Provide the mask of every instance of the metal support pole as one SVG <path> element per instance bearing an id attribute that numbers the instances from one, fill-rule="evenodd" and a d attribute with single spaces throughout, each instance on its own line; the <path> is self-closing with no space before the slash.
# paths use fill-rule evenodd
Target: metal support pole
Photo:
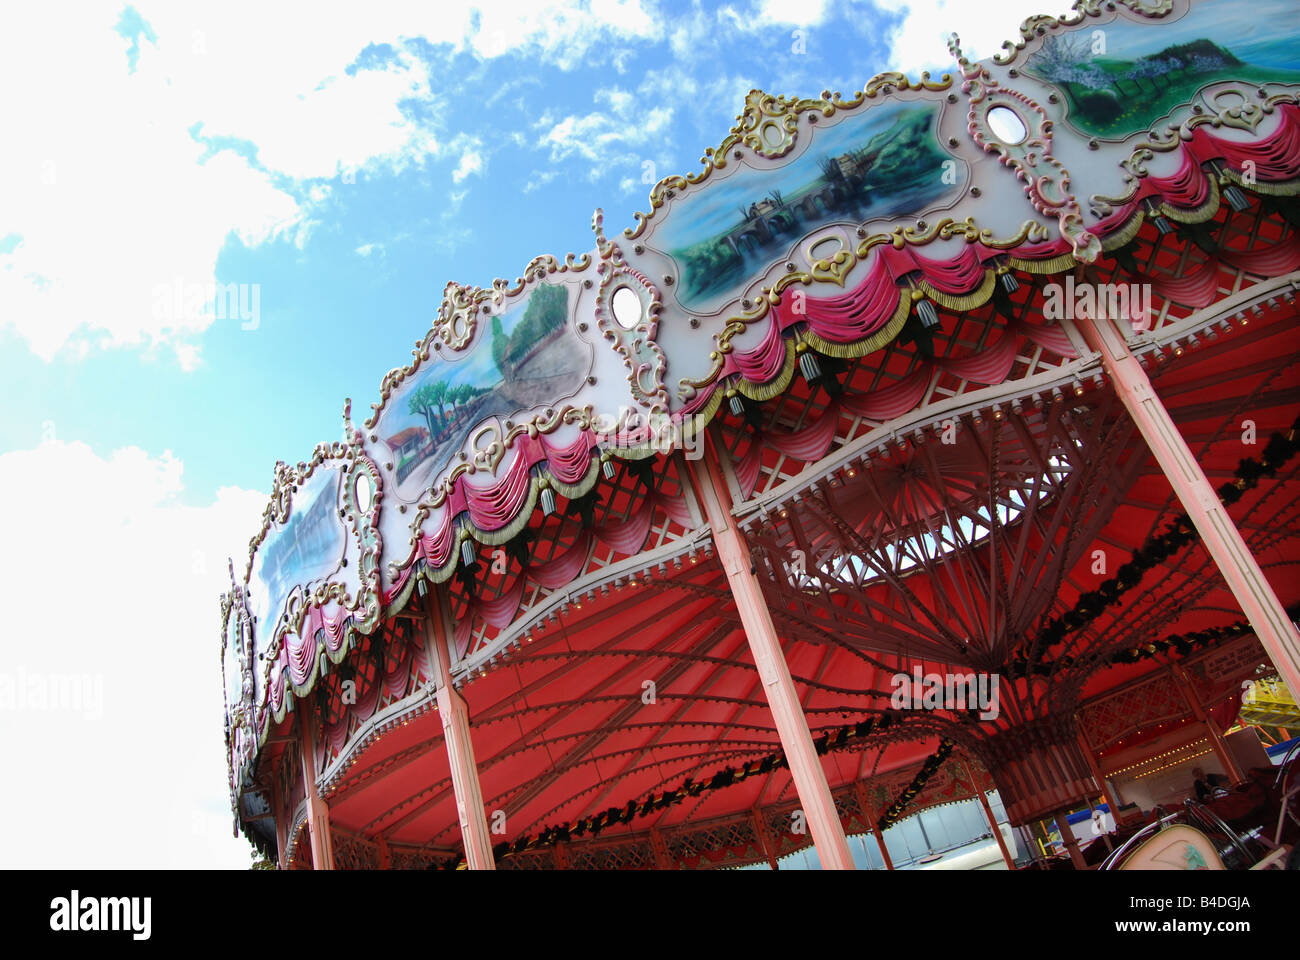
<path id="1" fill-rule="evenodd" d="M 313 867 L 317 870 L 333 870 L 334 864 L 328 806 L 318 793 L 315 772 L 315 722 L 306 701 L 300 705 L 299 722 L 301 737 L 300 753 L 307 805 L 307 816 Z"/>
<path id="2" fill-rule="evenodd" d="M 434 587 L 427 592 L 425 609 L 426 643 L 437 689 L 437 698 L 467 865 L 471 869 L 496 869 L 480 785 L 478 779 L 466 703 L 454 687 L 450 676 L 451 646 L 450 610 L 443 589 Z"/>
<path id="3" fill-rule="evenodd" d="M 1071 810 L 1064 808 L 1056 814 L 1056 822 L 1063 841 L 1068 851 L 1075 870 L 1086 870 L 1088 867 L 1082 855 L 1077 839 L 1074 835 L 1068 817 Z"/>
<path id="4" fill-rule="evenodd" d="M 657 870 L 671 870 L 676 868 L 666 844 L 658 830 L 652 826 L 650 833 L 651 848 Z"/>
<path id="5" fill-rule="evenodd" d="M 869 825 L 869 831 L 877 842 L 886 869 L 891 871 L 895 869 L 883 838 L 883 834 L 877 826 L 877 817 L 869 801 L 862 780 L 854 782 L 854 791 L 863 815 Z"/>
<path id="6" fill-rule="evenodd" d="M 1016 870 L 1014 859 L 1007 847 L 999 825 L 984 792 L 976 788 L 977 796 L 987 819 L 991 826 L 1000 851 L 1008 870 Z"/>
<path id="7" fill-rule="evenodd" d="M 703 470 L 698 461 L 688 461 L 710 525 L 718 557 L 726 575 L 767 697 L 797 792 L 823 869 L 854 869 L 854 864 L 826 777 L 815 747 L 788 667 L 746 545 L 730 509 L 730 499 L 715 452 L 711 446 L 706 451 Z"/>
<path id="8" fill-rule="evenodd" d="M 775 845 L 762 812 L 761 808 L 755 807 L 752 811 L 752 821 L 761 851 L 767 859 L 770 869 L 774 871 L 780 870 L 774 849 Z"/>
<path id="9" fill-rule="evenodd" d="M 280 765 L 276 764 L 272 768 L 271 783 L 272 807 L 276 831 L 277 853 L 277 870 L 287 870 L 289 866 L 288 853 L 288 844 L 289 816 L 281 784 Z M 284 758 L 283 752 L 279 759 L 282 763 Z"/>
<path id="10" fill-rule="evenodd" d="M 1213 751 L 1226 772 L 1234 784 L 1241 784 L 1246 778 L 1209 717 L 1184 670 L 1179 665 L 1173 665 L 1170 670 L 1175 684 L 1197 720 L 1204 726 Z"/>
<path id="11" fill-rule="evenodd" d="M 1078 739 L 1081 750 L 1088 764 L 1091 773 L 1101 794 L 1107 803 L 1112 817 L 1118 827 L 1121 817 L 1119 810 L 1118 800 L 1100 768 L 1098 761 L 1087 739 L 1080 720 L 1078 727 Z"/>
<path id="12" fill-rule="evenodd" d="M 968 763 L 963 762 L 971 789 L 981 805 L 1008 870 L 1015 870 L 1014 858 L 1010 854 L 1000 830 L 1000 827 L 988 801 L 985 793 L 978 784 Z"/>
<path id="13" fill-rule="evenodd" d="M 1300 690 L 1300 635 L 1167 411 L 1113 319 L 1078 318 L 1074 322 L 1091 347 L 1100 353 L 1104 368 L 1199 534 L 1208 552 L 1233 593 L 1272 662 L 1292 690 Z"/>
<path id="14" fill-rule="evenodd" d="M 877 843 L 885 865 L 886 870 L 892 871 L 895 869 L 885 841 L 883 837 L 883 833 L 878 827 L 873 825 L 871 832 Z"/>

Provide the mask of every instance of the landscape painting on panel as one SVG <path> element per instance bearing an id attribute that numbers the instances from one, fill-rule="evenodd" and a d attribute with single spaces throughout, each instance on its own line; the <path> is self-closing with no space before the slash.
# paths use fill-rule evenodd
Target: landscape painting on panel
<path id="1" fill-rule="evenodd" d="M 1145 130 L 1177 106 L 1192 100 L 1197 90 L 1209 83 L 1231 79 L 1255 82 L 1300 83 L 1300 27 L 1295 0 L 1261 0 L 1250 3 L 1250 16 L 1224 17 L 1216 4 L 1196 5 L 1182 20 L 1145 26 L 1118 19 L 1095 31 L 1083 30 L 1048 37 L 1041 48 L 1026 60 L 1025 72 L 1058 85 L 1066 94 L 1069 121 L 1084 134 L 1119 139 Z"/>
<path id="2" fill-rule="evenodd" d="M 257 549 L 253 573 L 249 587 L 250 607 L 257 618 L 259 651 L 268 642 L 291 589 L 297 584 L 306 584 L 333 573 L 343 556 L 346 534 L 338 515 L 339 472 L 335 469 L 321 467 L 312 474 L 293 497 L 293 507 L 288 523 L 281 528 L 273 525 Z"/>
<path id="3" fill-rule="evenodd" d="M 394 393 L 377 427 L 378 436 L 391 452 L 399 496 L 410 501 L 425 491 L 432 477 L 446 467 L 454 453 L 461 449 L 473 428 L 490 417 L 510 415 L 576 392 L 588 375 L 592 349 L 579 340 L 569 324 L 569 294 L 566 285 L 539 284 L 524 300 L 509 308 L 505 314 L 492 316 L 484 336 L 463 355 L 453 360 L 433 357 Z"/>
<path id="4" fill-rule="evenodd" d="M 786 257 L 793 244 L 809 233 L 836 221 L 856 223 L 903 212 L 915 213 L 960 190 L 962 177 L 956 174 L 955 161 L 940 149 L 933 130 L 936 106 L 928 104 L 889 104 L 869 109 L 834 126 L 817 130 L 811 147 L 790 164 L 771 170 L 744 169 L 723 180 L 708 183 L 669 215 L 654 236 L 654 245 L 670 254 L 680 267 L 682 278 L 677 298 L 688 309 L 704 310 L 722 298 L 735 285 L 763 271 L 771 262 Z"/>

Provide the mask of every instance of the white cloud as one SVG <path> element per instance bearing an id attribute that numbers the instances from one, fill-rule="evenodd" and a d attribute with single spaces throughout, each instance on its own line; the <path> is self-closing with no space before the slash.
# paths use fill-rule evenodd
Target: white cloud
<path id="1" fill-rule="evenodd" d="M 228 587 L 227 555 L 241 567 L 267 497 L 262 493 L 226 487 L 205 507 L 183 505 L 183 464 L 168 452 L 156 457 L 131 446 L 101 458 L 84 444 L 52 441 L 33 449 L 0 454 L 0 501 L 23 506 L 8 514 L 6 540 L 17 548 L 0 551 L 0 580 L 17 587 L 9 605 L 10 628 L 0 634 L 0 672 L 14 699 L 0 701 L 0 737 L 9 767 L 23 772 L 0 796 L 0 817 L 23 828 L 9 831 L 0 858 L 5 867 L 246 867 L 250 861 L 248 842 L 232 837 L 224 754 L 217 595 Z M 89 675 L 78 710 L 37 709 L 34 690 Z"/>
<path id="2" fill-rule="evenodd" d="M 615 163 L 640 162 L 637 154 L 628 151 L 643 151 L 646 144 L 654 142 L 655 135 L 667 133 L 674 115 L 674 108 L 664 105 L 649 106 L 637 103 L 635 98 L 616 90 L 597 92 L 596 99 L 610 104 L 612 108 L 609 112 L 592 112 L 582 116 L 571 114 L 557 120 L 553 115 L 545 114 L 534 126 L 541 134 L 536 144 L 549 149 L 551 162 L 558 162 L 577 156 L 601 165 Z M 595 167 L 592 172 L 599 173 L 600 167 Z M 616 148 L 621 148 L 623 153 L 616 153 Z"/>
<path id="3" fill-rule="evenodd" d="M 382 256 L 385 252 L 385 245 L 382 243 L 366 243 L 355 248 L 354 252 L 362 257 L 367 258 L 374 252 L 378 252 Z"/>
<path id="4" fill-rule="evenodd" d="M 38 355 L 48 360 L 82 328 L 93 341 L 115 344 L 168 340 L 182 343 L 211 323 L 211 316 L 176 318 L 155 309 L 155 288 L 182 278 L 187 283 L 211 283 L 219 250 L 231 234 L 250 246 L 293 230 L 301 215 L 294 199 L 229 151 L 202 160 L 205 148 L 187 134 L 188 121 L 163 85 L 142 73 L 128 74 L 124 40 L 111 32 L 112 17 L 68 16 L 46 7 L 51 24 L 12 23 L 13 16 L 36 15 L 29 6 L 13 12 L 0 40 L 0 86 L 33 94 L 0 98 L 0 127 L 9 132 L 0 162 L 0 204 L 8 227 L 23 237 L 16 250 L 0 256 L 0 301 L 7 305 L 0 322 L 13 325 Z M 145 72 L 152 47 L 144 45 L 138 67 Z M 59 37 L 57 48 L 40 43 L 41 36 Z"/>
<path id="5" fill-rule="evenodd" d="M 983 59 L 1000 52 L 1003 42 L 1019 39 L 1019 27 L 1025 19 L 1040 14 L 1062 15 L 1070 11 L 1070 3 L 1066 0 L 1001 0 L 996 4 L 973 4 L 959 0 L 876 0 L 879 7 L 890 12 L 904 14 L 902 22 L 888 37 L 891 53 L 885 69 L 902 71 L 914 76 L 923 70 L 952 72 L 956 68 L 947 48 L 948 36 L 954 32 L 959 35 L 964 56 L 971 60 Z"/>
<path id="6" fill-rule="evenodd" d="M 594 0 L 590 4 L 559 0 L 512 0 L 485 6 L 479 12 L 479 27 L 469 35 L 469 44 L 479 56 L 494 57 L 522 48 L 529 48 L 543 59 L 569 70 L 584 61 L 596 45 L 610 41 L 655 40 L 662 34 L 661 20 L 645 8 L 640 0 Z"/>
<path id="7" fill-rule="evenodd" d="M 481 173 L 485 164 L 481 151 L 475 148 L 468 148 L 462 154 L 459 162 L 453 173 L 453 182 L 458 184 L 465 180 L 468 176 Z"/>
<path id="8" fill-rule="evenodd" d="M 535 170 L 530 173 L 522 188 L 522 192 L 526 194 L 534 192 L 556 179 L 560 176 L 560 171 L 553 169 L 548 170 Z"/>
<path id="9" fill-rule="evenodd" d="M 460 211 L 465 199 L 469 192 L 468 188 L 463 190 L 450 192 L 447 205 L 442 211 L 439 218 L 439 226 L 432 240 L 434 248 L 440 252 L 450 255 L 471 239 L 473 235 L 471 228 L 455 226 L 454 221 Z"/>
<path id="10" fill-rule="evenodd" d="M 820 23 L 824 15 L 826 4 L 825 0 L 760 0 L 753 23 L 763 26 L 774 24 L 801 26 L 814 26 Z"/>
<path id="11" fill-rule="evenodd" d="M 70 17 L 57 5 L 24 5 L 7 11 L 0 37 L 0 87 L 24 94 L 0 98 L 0 127 L 7 137 L 0 161 L 0 202 L 6 234 L 21 234 L 21 244 L 0 256 L 0 323 L 12 326 L 44 360 L 70 346 L 72 357 L 106 346 L 168 345 L 187 369 L 199 364 L 198 336 L 215 320 L 211 309 L 177 318 L 156 305 L 154 293 L 162 285 L 213 284 L 219 251 L 232 239 L 251 247 L 281 238 L 302 247 L 311 233 L 317 179 L 378 165 L 398 169 L 459 152 L 455 183 L 482 169 L 487 155 L 445 142 L 429 67 L 405 42 L 417 37 L 486 57 L 521 51 L 567 68 L 605 38 L 625 42 L 656 37 L 662 28 L 637 0 L 497 4 L 479 14 L 470 2 L 418 5 L 380 0 L 360 6 L 327 0 L 305 17 L 297 7 L 245 0 L 175 4 L 165 0 L 134 0 L 150 33 L 131 40 L 115 32 L 122 5 L 89 6 Z M 389 44 L 394 54 L 349 73 L 348 68 L 370 44 Z M 402 107 L 412 99 L 425 107 L 418 123 Z M 227 282 L 259 283 L 258 277 L 222 277 Z"/>

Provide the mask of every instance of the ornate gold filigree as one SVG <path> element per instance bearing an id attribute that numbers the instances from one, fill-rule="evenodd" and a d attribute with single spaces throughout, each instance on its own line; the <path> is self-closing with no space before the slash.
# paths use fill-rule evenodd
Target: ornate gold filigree
<path id="1" fill-rule="evenodd" d="M 666 359 L 656 340 L 662 301 L 658 288 L 642 273 L 627 264 L 619 247 L 606 239 L 603 232 L 603 213 L 597 209 L 593 222 L 598 249 L 602 251 L 602 261 L 597 269 L 602 278 L 597 293 L 594 312 L 597 325 L 604 338 L 612 342 L 629 372 L 627 378 L 633 399 L 651 413 L 665 413 L 668 406 L 668 397 L 664 382 Z M 624 327 L 615 314 L 613 300 L 619 290 L 629 290 L 636 296 L 640 312 L 638 321 L 630 327 Z"/>
<path id="2" fill-rule="evenodd" d="M 282 525 L 288 521 L 293 495 L 318 469 L 325 467 L 338 473 L 336 496 L 342 503 L 340 523 L 357 544 L 359 594 L 353 597 L 346 585 L 330 577 L 309 592 L 298 584 L 286 599 L 284 612 L 270 611 L 277 621 L 257 625 L 268 633 L 262 669 L 263 689 L 270 690 L 272 669 L 287 635 L 299 632 L 310 609 L 336 601 L 350 613 L 353 631 L 368 633 L 378 624 L 381 613 L 379 566 L 382 544 L 378 527 L 382 482 L 378 468 L 360 449 L 347 444 L 318 445 L 311 461 L 293 467 L 278 463 L 270 501 L 264 512 L 262 529 L 250 544 L 248 561 L 241 588 L 246 599 L 256 552 L 269 534 L 273 525 Z M 363 472 L 373 484 L 370 508 L 363 513 L 355 501 L 356 481 Z M 301 696 L 309 691 L 316 675 L 315 667 L 303 685 L 289 684 L 294 693 Z M 264 717 L 258 741 L 266 736 L 267 722 Z M 337 655 L 341 658 L 350 645 L 351 630 L 348 641 Z M 346 545 L 341 559 L 346 561 Z"/>
<path id="3" fill-rule="evenodd" d="M 450 281 L 444 289 L 443 297 L 433 329 L 436 339 L 453 351 L 460 351 L 473 339 L 479 310 L 480 297 L 487 293 L 480 288 L 464 286 Z"/>
<path id="4" fill-rule="evenodd" d="M 800 119 L 807 115 L 831 118 L 838 112 L 852 111 L 881 96 L 904 91 L 941 91 L 951 87 L 954 78 L 945 73 L 940 80 L 932 80 L 928 72 L 922 73 L 919 81 L 912 81 L 902 72 L 888 72 L 876 75 L 852 98 L 845 100 L 839 92 L 823 91 L 820 98 L 799 98 L 771 95 L 757 89 L 750 90 L 743 109 L 727 135 L 717 147 L 706 148 L 699 171 L 665 177 L 654 185 L 649 193 L 650 208 L 648 212 L 635 211 L 636 226 L 623 230 L 626 239 L 635 239 L 642 234 L 655 214 L 668 200 L 692 187 L 702 184 L 717 170 L 726 169 L 730 159 L 742 159 L 745 147 L 754 154 L 769 159 L 785 156 L 797 143 Z"/>
<path id="5" fill-rule="evenodd" d="M 1166 16 L 1175 8 L 1171 0 L 1076 0 L 1072 13 L 1059 17 L 1037 15 L 1024 20 L 1020 27 L 1020 38 L 1013 41 L 1009 40 L 1002 43 L 1002 51 L 991 58 L 994 63 L 1003 66 L 1010 65 L 1027 45 L 1047 35 L 1049 31 L 1076 26 L 1089 17 L 1099 17 L 1108 12 L 1114 11 L 1117 4 L 1140 16 L 1150 19 L 1158 19 Z"/>
<path id="6" fill-rule="evenodd" d="M 374 429 L 393 391 L 429 359 L 434 348 L 440 344 L 451 350 L 458 352 L 467 348 L 474 340 L 478 319 L 489 303 L 499 308 L 507 298 L 517 296 L 528 286 L 557 273 L 579 273 L 590 267 L 593 261 L 589 253 L 578 255 L 569 252 L 562 263 L 550 254 L 534 257 L 525 270 L 525 275 L 516 279 L 513 284 L 503 279 L 494 280 L 490 289 L 448 282 L 433 325 L 424 338 L 416 342 L 412 364 L 388 372 L 381 381 L 379 402 L 371 404 L 371 413 L 364 423 L 366 429 Z"/>
<path id="7" fill-rule="evenodd" d="M 1035 209 L 1057 221 L 1060 232 L 1072 245 L 1074 258 L 1082 262 L 1093 262 L 1101 251 L 1100 239 L 1085 226 L 1080 206 L 1070 190 L 1070 175 L 1061 162 L 1052 156 L 1052 120 L 1039 103 L 1021 92 L 996 83 L 985 66 L 968 61 L 961 53 L 958 38 L 953 34 L 948 44 L 964 78 L 962 89 L 969 102 L 967 129 L 973 139 L 983 150 L 998 157 L 1002 164 L 1012 168 L 1025 186 L 1025 194 Z M 987 119 L 988 113 L 998 107 L 1012 110 L 1024 125 L 1026 136 L 1018 143 L 1005 142 L 990 130 Z M 1036 130 L 1031 124 L 1036 120 Z"/>

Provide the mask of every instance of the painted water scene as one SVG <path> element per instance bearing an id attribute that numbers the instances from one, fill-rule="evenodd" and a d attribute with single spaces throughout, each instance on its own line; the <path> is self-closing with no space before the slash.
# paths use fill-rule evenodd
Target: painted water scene
<path id="1" fill-rule="evenodd" d="M 1262 0 L 1250 4 L 1250 16 L 1224 18 L 1214 4 L 1198 5 L 1177 22 L 1146 26 L 1121 20 L 1095 30 L 1049 36 L 1042 47 L 1025 61 L 1026 72 L 1059 85 L 1067 96 L 1069 122 L 1085 134 L 1119 139 L 1145 130 L 1174 107 L 1192 100 L 1197 90 L 1210 83 L 1230 79 L 1300 83 L 1300 31 L 1295 0 Z"/>
<path id="2" fill-rule="evenodd" d="M 267 629 L 279 617 L 292 585 L 310 582 L 333 573 L 343 556 L 346 534 L 338 515 L 339 472 L 332 468 L 318 468 L 295 495 L 290 520 L 282 527 L 273 526 L 258 548 L 249 593 L 250 606 L 257 619 L 259 652 L 269 641 L 273 631 Z"/>
<path id="3" fill-rule="evenodd" d="M 391 451 L 399 496 L 409 500 L 424 492 L 434 474 L 444 469 L 456 451 L 461 449 L 473 428 L 492 416 L 508 416 L 574 393 L 584 381 L 592 362 L 591 348 L 578 339 L 568 323 L 568 287 L 541 283 L 522 301 L 500 315 L 491 317 L 485 335 L 465 354 L 454 360 L 433 359 L 394 394 L 378 426 L 379 437 Z"/>
<path id="4" fill-rule="evenodd" d="M 935 106 L 918 104 L 891 104 L 870 109 L 833 127 L 817 130 L 811 147 L 789 165 L 772 170 L 743 169 L 725 180 L 709 184 L 666 219 L 655 238 L 655 245 L 668 252 L 679 265 L 683 279 L 677 296 L 683 307 L 701 310 L 735 283 L 762 271 L 767 264 L 786 256 L 798 239 L 834 221 L 860 222 L 905 211 L 913 213 L 958 191 L 965 176 L 943 162 L 952 159 L 940 149 L 933 132 Z"/>

